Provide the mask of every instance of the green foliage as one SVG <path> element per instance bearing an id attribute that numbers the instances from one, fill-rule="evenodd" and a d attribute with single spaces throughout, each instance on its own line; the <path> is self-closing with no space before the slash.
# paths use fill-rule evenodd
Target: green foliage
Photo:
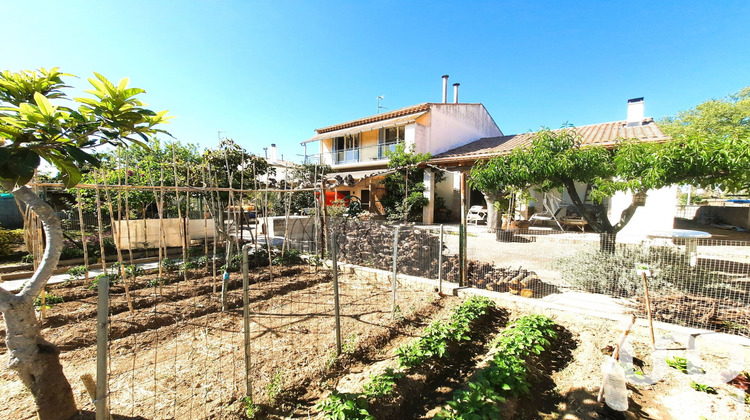
<path id="1" fill-rule="evenodd" d="M 250 419 L 254 419 L 258 412 L 259 408 L 256 404 L 255 405 L 251 396 L 247 396 L 242 399 L 246 417 Z"/>
<path id="2" fill-rule="evenodd" d="M 334 390 L 327 399 L 319 403 L 316 407 L 324 413 L 324 418 L 328 419 L 343 420 L 376 420 L 368 411 L 369 405 L 366 398 L 358 394 L 340 393 Z"/>
<path id="3" fill-rule="evenodd" d="M 750 136 L 750 87 L 745 87 L 738 92 L 721 99 L 714 99 L 704 102 L 689 110 L 680 112 L 676 116 L 665 118 L 658 122 L 663 131 L 674 138 L 681 137 L 689 137 L 695 135 L 703 137 L 715 136 L 726 137 L 745 137 Z"/>
<path id="4" fill-rule="evenodd" d="M 369 398 L 379 398 L 391 395 L 397 381 L 401 379 L 405 376 L 403 373 L 395 372 L 392 367 L 388 367 L 384 373 L 379 375 L 371 376 L 370 381 L 364 384 L 364 393 Z"/>
<path id="5" fill-rule="evenodd" d="M 647 264 L 652 274 L 648 280 L 651 291 L 662 292 L 705 292 L 716 285 L 716 276 L 704 268 L 689 265 L 689 257 L 678 249 L 670 247 L 655 247 L 629 246 L 625 247 L 617 247 L 613 253 L 604 253 L 594 250 L 580 251 L 573 255 L 562 258 L 557 261 L 563 280 L 588 292 L 626 297 L 643 295 L 643 282 L 634 270 L 635 264 Z"/>
<path id="6" fill-rule="evenodd" d="M 70 280 L 75 280 L 79 278 L 84 276 L 88 272 L 88 268 L 86 266 L 80 265 L 82 266 L 78 266 L 70 268 L 66 273 L 70 276 Z"/>
<path id="7" fill-rule="evenodd" d="M 15 230 L 11 230 L 5 229 L 0 227 L 0 256 L 5 256 L 11 254 L 14 245 L 19 243 L 23 243 L 23 230 L 19 229 Z"/>
<path id="8" fill-rule="evenodd" d="M 486 193 L 497 193 L 512 189 L 525 190 L 533 186 L 542 191 L 566 189 L 578 211 L 595 231 L 603 233 L 618 233 L 628 222 L 639 204 L 635 201 L 624 211 L 619 221 L 613 224 L 608 220 L 602 200 L 623 190 L 637 193 L 681 183 L 703 186 L 719 185 L 731 189 L 738 189 L 747 184 L 750 171 L 750 137 L 686 136 L 662 143 L 646 142 L 624 139 L 610 149 L 597 146 L 582 146 L 579 134 L 572 127 L 558 130 L 543 129 L 534 134 L 531 146 L 514 149 L 510 154 L 494 157 L 473 167 L 469 181 L 472 186 Z M 590 197 L 594 202 L 593 210 L 582 206 L 583 201 L 575 189 L 575 183 L 592 184 Z"/>
<path id="9" fill-rule="evenodd" d="M 96 276 L 88 287 L 88 289 L 93 290 L 97 290 L 100 279 L 104 277 L 109 277 L 109 286 L 110 288 L 116 284 L 119 283 L 119 278 L 115 277 L 110 274 L 105 274 L 103 273 Z"/>
<path id="10" fill-rule="evenodd" d="M 692 381 L 690 385 L 692 389 L 697 390 L 695 391 L 704 392 L 710 394 L 717 394 L 717 393 L 716 389 L 710 386 L 703 384 L 696 383 L 695 381 Z"/>
<path id="11" fill-rule="evenodd" d="M 64 299 L 60 296 L 49 293 L 45 295 L 45 305 L 48 309 L 52 305 L 60 303 L 64 303 Z M 34 302 L 34 307 L 41 307 L 42 303 L 42 299 L 39 295 Z"/>
<path id="12" fill-rule="evenodd" d="M 156 277 L 148 281 L 147 285 L 150 287 L 157 287 L 161 285 L 166 285 L 170 283 L 170 279 L 166 278 L 165 278 Z"/>
<path id="13" fill-rule="evenodd" d="M 389 159 L 388 167 L 398 171 L 383 178 L 383 183 L 386 194 L 380 199 L 389 220 L 398 220 L 409 221 L 418 220 L 421 216 L 421 210 L 430 201 L 422 194 L 425 189 L 423 182 L 424 170 L 416 165 L 430 159 L 431 155 L 427 153 L 414 153 L 413 149 L 407 151 L 405 144 L 397 144 L 394 151 L 386 150 L 386 155 Z M 438 180 L 442 180 L 442 172 L 437 172 Z"/>
<path id="14" fill-rule="evenodd" d="M 161 267 L 164 272 L 174 272 L 178 270 L 178 265 L 176 261 L 168 258 L 164 258 L 161 262 Z"/>
<path id="15" fill-rule="evenodd" d="M 685 374 L 698 373 L 704 373 L 703 369 L 695 366 L 691 363 L 685 358 L 677 356 L 666 359 L 667 365 Z"/>
<path id="16" fill-rule="evenodd" d="M 555 324 L 551 319 L 540 315 L 529 315 L 518 319 L 505 331 L 499 336 L 494 345 L 497 351 L 487 367 L 478 374 L 475 380 L 468 384 L 468 389 L 456 391 L 444 410 L 435 415 L 435 419 L 492 419 L 501 417 L 498 404 L 504 402 L 507 396 L 519 396 L 527 394 L 530 390 L 530 385 L 527 379 L 526 359 L 532 355 L 539 355 L 551 345 L 550 340 L 556 337 Z"/>
<path id="17" fill-rule="evenodd" d="M 293 249 L 288 249 L 283 253 L 278 253 L 272 260 L 273 265 L 288 266 L 302 263 L 301 254 L 299 250 Z"/>
<path id="18" fill-rule="evenodd" d="M 115 146 L 130 143 L 145 145 L 150 136 L 163 131 L 154 127 L 167 120 L 166 111 L 156 113 L 145 108 L 137 97 L 146 91 L 136 88 L 128 88 L 128 78 L 122 79 L 116 86 L 97 72 L 89 81 L 93 89 L 85 91 L 94 98 L 69 98 L 62 90 L 67 87 L 61 77 L 72 75 L 59 72 L 57 68 L 15 73 L 8 71 L 0 72 L 0 180 L 19 186 L 27 184 L 43 159 L 57 168 L 65 185 L 71 188 L 81 180 L 81 168 L 87 165 L 98 166 L 99 160 L 86 150 L 106 143 Z M 75 104 L 77 108 L 53 104 L 50 100 L 67 100 Z"/>
<path id="19" fill-rule="evenodd" d="M 266 393 L 269 399 L 269 403 L 272 405 L 276 403 L 276 398 L 280 395 L 283 389 L 284 381 L 284 371 L 280 368 L 276 368 L 272 376 L 271 380 L 265 387 Z"/>
<path id="20" fill-rule="evenodd" d="M 196 268 L 204 268 L 208 267 L 211 260 L 212 259 L 208 256 L 201 256 L 193 260 Z"/>
<path id="21" fill-rule="evenodd" d="M 470 325 L 474 320 L 489 313 L 490 308 L 495 306 L 494 302 L 487 298 L 473 296 L 467 300 L 455 310 L 448 322 L 436 321 L 426 328 L 422 337 L 399 347 L 395 350 L 400 368 L 410 369 L 423 363 L 432 358 L 442 358 L 447 356 L 448 345 L 451 343 L 469 340 Z"/>

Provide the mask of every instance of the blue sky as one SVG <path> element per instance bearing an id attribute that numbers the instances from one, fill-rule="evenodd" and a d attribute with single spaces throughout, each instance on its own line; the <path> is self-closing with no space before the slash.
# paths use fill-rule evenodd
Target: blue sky
<path id="1" fill-rule="evenodd" d="M 298 143 L 314 135 L 313 129 L 374 114 L 378 95 L 386 95 L 382 105 L 393 109 L 424 102 L 440 102 L 442 74 L 450 74 L 450 84 L 461 82 L 460 101 L 483 103 L 506 135 L 569 122 L 578 125 L 625 119 L 627 98 L 645 96 L 646 115 L 660 118 L 734 92 L 750 83 L 750 2 L 540 1 L 172 1 L 27 1 L 1 0 L 4 40 L 0 45 L 0 68 L 14 70 L 57 66 L 82 78 L 69 82 L 82 90 L 94 70 L 114 80 L 130 77 L 132 86 L 147 89 L 144 99 L 153 110 L 167 109 L 176 117 L 167 128 L 178 140 L 213 147 L 220 131 L 257 155 L 274 142 L 287 160 L 299 160 L 303 149 Z"/>

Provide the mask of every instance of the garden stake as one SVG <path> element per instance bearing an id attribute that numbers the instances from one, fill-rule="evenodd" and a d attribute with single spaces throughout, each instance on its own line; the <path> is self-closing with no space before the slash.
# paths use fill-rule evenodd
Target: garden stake
<path id="1" fill-rule="evenodd" d="M 652 344 L 652 349 L 655 349 L 655 338 L 652 317 L 652 312 L 649 293 L 647 278 L 646 273 L 642 272 L 641 274 L 644 286 L 645 297 L 645 301 L 647 310 L 648 322 L 649 320 L 650 333 Z"/>
<path id="2" fill-rule="evenodd" d="M 98 224 L 98 235 L 100 244 L 101 260 L 101 264 L 103 273 L 107 274 L 106 258 L 103 239 L 103 229 L 100 196 L 99 189 L 97 186 L 96 191 L 96 201 Z"/>
<path id="3" fill-rule="evenodd" d="M 396 292 L 397 270 L 398 242 L 399 227 L 396 226 L 394 233 L 393 255 L 392 282 L 392 318 L 395 319 L 396 317 L 396 311 L 397 307 L 396 302 Z"/>
<path id="4" fill-rule="evenodd" d="M 338 271 L 337 252 L 337 246 L 335 236 L 331 231 L 330 238 L 331 236 L 331 247 L 332 269 L 333 278 L 334 298 L 334 306 L 335 324 L 336 340 L 337 356 L 341 355 L 342 351 L 341 338 L 340 314 L 339 299 Z"/>
<path id="5" fill-rule="evenodd" d="M 246 392 L 245 396 L 252 398 L 252 382 L 250 373 L 251 361 L 250 343 L 249 310 L 249 297 L 248 293 L 249 285 L 249 275 L 248 270 L 249 266 L 248 257 L 248 252 L 251 244 L 246 244 L 241 248 L 242 256 L 243 293 L 243 322 L 244 344 L 245 366 Z"/>
<path id="6" fill-rule="evenodd" d="M 186 263 L 188 262 L 187 257 L 187 252 L 185 246 L 186 233 L 179 200 L 179 192 L 177 192 L 178 172 L 177 173 L 176 146 L 173 142 L 172 147 L 173 164 L 174 174 L 175 196 L 175 201 L 177 205 L 179 226 L 179 233 L 182 251 L 183 263 L 183 281 L 187 282 L 187 269 L 184 268 Z M 186 212 L 189 212 L 189 208 L 186 208 Z M 190 196 L 187 192 L 185 196 Z"/>
<path id="7" fill-rule="evenodd" d="M 121 233 L 119 228 L 120 226 L 119 213 L 116 221 L 115 219 L 109 189 L 105 189 L 110 217 L 111 230 L 116 248 L 117 261 L 118 259 L 120 273 L 130 314 L 134 316 L 134 309 L 127 280 L 127 276 L 121 251 L 120 240 Z M 103 179 L 106 187 L 106 176 Z M 114 229 L 116 225 L 118 229 Z"/>
<path id="8" fill-rule="evenodd" d="M 41 316 L 40 320 L 44 320 L 46 316 L 46 291 L 43 289 L 41 293 L 40 300 L 40 306 L 41 310 L 40 314 Z"/>
<path id="9" fill-rule="evenodd" d="M 97 330 L 97 334 L 96 363 L 97 367 L 96 374 L 96 398 L 95 402 L 96 412 L 96 420 L 105 420 L 109 419 L 109 415 L 107 407 L 107 385 L 108 381 L 107 368 L 108 332 L 109 292 L 109 277 L 105 275 L 99 278 L 98 285 Z"/>
<path id="10" fill-rule="evenodd" d="M 439 288 L 438 290 L 439 294 L 442 294 L 442 264 L 443 252 L 442 252 L 444 236 L 444 226 L 442 223 L 440 226 L 439 248 L 438 263 L 438 274 Z"/>
<path id="11" fill-rule="evenodd" d="M 79 187 L 76 191 L 77 191 L 78 211 L 80 228 L 82 241 L 84 257 L 84 266 L 86 267 L 85 274 L 85 284 L 87 287 L 90 283 L 89 272 L 89 262 L 88 255 L 87 242 L 85 232 L 82 206 L 81 191 Z"/>

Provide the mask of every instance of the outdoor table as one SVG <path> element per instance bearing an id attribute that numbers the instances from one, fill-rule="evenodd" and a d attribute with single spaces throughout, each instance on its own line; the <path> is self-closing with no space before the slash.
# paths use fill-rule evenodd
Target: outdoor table
<path id="1" fill-rule="evenodd" d="M 697 243 L 698 239 L 705 239 L 713 237 L 710 233 L 702 231 L 681 229 L 672 229 L 668 230 L 653 231 L 646 236 L 651 239 L 661 238 L 672 239 L 685 239 L 685 255 L 689 257 L 691 266 L 695 265 L 697 257 Z"/>

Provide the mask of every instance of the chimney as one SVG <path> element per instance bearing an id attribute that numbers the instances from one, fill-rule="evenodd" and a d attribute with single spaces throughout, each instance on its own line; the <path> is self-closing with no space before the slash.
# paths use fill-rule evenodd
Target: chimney
<path id="1" fill-rule="evenodd" d="M 277 149 L 276 144 L 272 144 L 270 145 L 269 162 L 272 163 L 276 163 L 277 161 Z"/>
<path id="2" fill-rule="evenodd" d="M 627 119 L 626 126 L 637 126 L 641 125 L 644 118 L 644 97 L 628 99 Z"/>
<path id="3" fill-rule="evenodd" d="M 458 92 L 460 84 L 461 83 L 455 83 L 453 84 L 454 90 L 454 99 L 453 103 L 457 104 L 458 102 Z"/>
<path id="4" fill-rule="evenodd" d="M 447 103 L 447 97 L 448 81 L 449 75 L 444 75 L 442 76 L 443 82 L 443 88 L 442 103 Z"/>

